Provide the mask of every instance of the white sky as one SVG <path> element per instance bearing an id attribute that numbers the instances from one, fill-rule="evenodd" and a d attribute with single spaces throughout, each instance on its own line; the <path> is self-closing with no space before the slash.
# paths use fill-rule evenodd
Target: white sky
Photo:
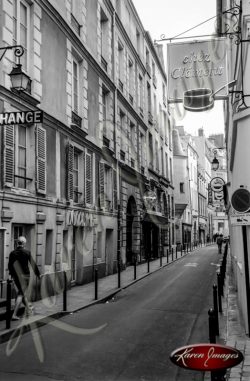
<path id="1" fill-rule="evenodd" d="M 216 0 L 139 0 L 132 0 L 145 29 L 149 31 L 152 38 L 152 40 L 159 39 L 162 34 L 169 38 L 177 35 L 216 15 Z M 176 116 L 176 125 L 183 125 L 186 131 L 196 136 L 198 128 L 203 127 L 206 136 L 215 133 L 224 133 L 224 121 L 222 107 L 222 101 L 216 101 L 213 109 L 208 111 L 200 112 L 185 112 L 185 116 Z M 187 33 L 186 36 L 195 36 L 205 34 L 213 34 L 215 30 L 215 19 L 212 20 L 197 28 Z M 166 48 L 164 48 L 164 53 L 166 56 Z M 162 43 L 166 45 L 167 41 Z"/>

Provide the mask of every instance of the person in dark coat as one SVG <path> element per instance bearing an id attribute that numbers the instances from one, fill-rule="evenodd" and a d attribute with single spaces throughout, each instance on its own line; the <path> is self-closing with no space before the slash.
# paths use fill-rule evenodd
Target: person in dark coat
<path id="1" fill-rule="evenodd" d="M 40 273 L 38 268 L 29 251 L 25 249 L 26 241 L 26 237 L 20 236 L 17 241 L 17 248 L 10 253 L 8 266 L 9 272 L 14 281 L 15 285 L 17 289 L 17 297 L 13 315 L 12 318 L 14 320 L 18 320 L 19 318 L 17 314 L 21 304 L 23 302 L 26 308 L 26 313 L 30 314 L 32 310 L 32 305 L 28 301 L 26 291 L 29 285 L 30 277 L 30 271 L 29 264 L 30 264 L 36 276 L 40 279 Z"/>
<path id="2" fill-rule="evenodd" d="M 222 252 L 223 237 L 223 236 L 221 233 L 217 238 L 218 253 L 221 254 Z"/>

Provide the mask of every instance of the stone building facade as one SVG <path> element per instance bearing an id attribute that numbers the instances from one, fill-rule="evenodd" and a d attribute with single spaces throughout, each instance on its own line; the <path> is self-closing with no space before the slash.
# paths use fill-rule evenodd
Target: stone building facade
<path id="1" fill-rule="evenodd" d="M 143 261 L 147 256 L 156 257 L 174 242 L 174 217 L 172 129 L 174 122 L 169 113 L 166 98 L 166 87 L 167 81 L 160 46 L 155 46 L 143 27 L 132 1 L 87 0 L 0 0 L 0 46 L 23 45 L 25 54 L 21 57 L 22 70 L 30 77 L 28 89 L 19 91 L 12 89 L 9 74 L 16 60 L 11 49 L 6 52 L 0 63 L 0 113 L 43 110 L 43 119 L 41 123 L 15 124 L 1 126 L 1 155 L 2 159 L 0 197 L 1 217 L 0 236 L 0 276 L 5 279 L 8 275 L 7 266 L 9 253 L 14 248 L 16 238 L 20 235 L 26 235 L 29 248 L 42 272 L 52 273 L 66 269 L 69 282 L 79 284 L 92 280 L 94 268 L 98 268 L 100 277 L 117 271 L 117 260 L 125 267 L 135 259 Z"/>

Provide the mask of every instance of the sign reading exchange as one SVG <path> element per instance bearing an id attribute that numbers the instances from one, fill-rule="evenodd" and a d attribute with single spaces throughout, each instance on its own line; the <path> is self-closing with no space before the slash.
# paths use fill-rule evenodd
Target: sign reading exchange
<path id="1" fill-rule="evenodd" d="M 29 111 L 11 112 L 1 113 L 0 116 L 0 126 L 3 125 L 25 124 L 42 123 L 43 121 L 43 111 L 39 110 L 35 110 L 37 111 Z"/>
<path id="2" fill-rule="evenodd" d="M 187 90 L 200 89 L 210 89 L 214 92 L 228 83 L 226 52 L 226 42 L 224 38 L 214 38 L 216 39 L 168 44 L 167 50 L 168 54 L 168 98 L 169 102 L 181 102 L 183 99 L 183 95 Z M 216 99 L 223 99 L 229 94 L 226 87 L 217 93 Z"/>

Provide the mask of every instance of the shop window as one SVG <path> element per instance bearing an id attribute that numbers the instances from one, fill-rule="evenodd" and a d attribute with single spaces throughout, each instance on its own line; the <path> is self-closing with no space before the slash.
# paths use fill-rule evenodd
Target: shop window
<path id="1" fill-rule="evenodd" d="M 20 236 L 24 236 L 25 235 L 24 231 L 24 227 L 22 225 L 18 225 L 13 227 L 14 231 L 13 229 L 14 243 L 14 250 L 17 246 L 17 241 Z"/>
<path id="2" fill-rule="evenodd" d="M 46 230 L 46 235 L 45 252 L 45 265 L 51 265 L 52 263 L 53 245 L 53 230 Z"/>
<path id="3" fill-rule="evenodd" d="M 63 230 L 63 242 L 62 259 L 63 263 L 68 263 L 69 258 L 68 247 L 68 239 L 69 233 L 68 235 L 68 230 Z"/>
<path id="4" fill-rule="evenodd" d="M 24 54 L 21 59 L 22 67 L 24 71 L 28 71 L 28 63 L 29 41 L 28 36 L 30 36 L 30 8 L 26 1 L 22 0 L 14 0 L 13 3 L 13 45 L 22 45 L 24 49 Z M 18 59 L 16 56 L 15 58 L 17 61 Z"/>
<path id="5" fill-rule="evenodd" d="M 103 256 L 102 254 L 103 252 L 102 237 L 102 232 L 97 232 L 97 245 L 96 254 L 97 258 L 101 260 Z"/>

